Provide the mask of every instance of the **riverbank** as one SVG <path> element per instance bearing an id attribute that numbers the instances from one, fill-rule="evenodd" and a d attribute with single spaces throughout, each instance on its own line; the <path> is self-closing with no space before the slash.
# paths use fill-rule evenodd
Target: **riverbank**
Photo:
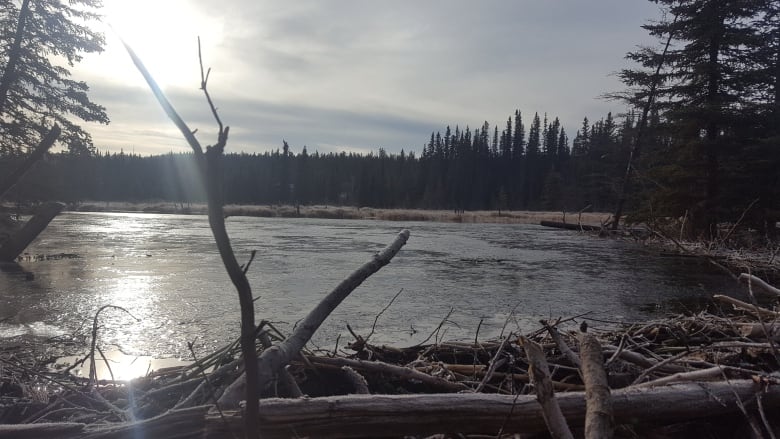
<path id="1" fill-rule="evenodd" d="M 271 205 L 239 205 L 231 204 L 224 207 L 225 214 L 229 216 L 271 217 L 282 218 L 311 218 L 397 221 L 407 222 L 420 221 L 466 223 L 538 224 L 542 221 L 563 221 L 576 223 L 580 220 L 583 224 L 598 225 L 610 218 L 609 213 L 586 212 L 579 215 L 574 213 L 535 211 L 467 211 L 408 209 L 384 209 L 365 207 L 317 205 L 313 206 Z M 172 214 L 191 214 L 206 215 L 207 207 L 204 203 L 180 204 L 167 202 L 155 203 L 106 202 L 84 202 L 77 204 L 69 205 L 67 210 L 82 212 L 134 212 Z"/>

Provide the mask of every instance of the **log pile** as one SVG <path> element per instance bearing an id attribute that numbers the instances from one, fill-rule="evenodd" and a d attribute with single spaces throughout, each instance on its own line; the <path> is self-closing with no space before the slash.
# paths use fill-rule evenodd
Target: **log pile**
<path id="1" fill-rule="evenodd" d="M 777 311 L 717 296 L 722 311 L 684 315 L 606 330 L 595 328 L 584 318 L 540 322 L 539 330 L 524 334 L 509 333 L 493 341 L 447 342 L 402 348 L 372 345 L 359 336 L 346 349 L 330 353 L 304 351 L 294 359 L 260 404 L 258 416 L 260 437 L 425 437 L 439 433 L 445 437 L 497 437 L 550 432 L 553 437 L 687 437 L 707 434 L 712 437 L 769 437 L 780 429 L 780 420 L 771 414 L 780 408 L 780 386 Z M 161 371 L 127 382 L 97 382 L 63 373 L 41 371 L 6 352 L 0 358 L 0 438 L 37 437 L 90 437 L 95 438 L 148 437 L 241 437 L 242 410 L 219 410 L 215 403 L 222 391 L 241 374 L 240 350 L 237 342 L 193 364 Z M 278 335 L 266 326 L 258 339 L 258 352 Z"/>

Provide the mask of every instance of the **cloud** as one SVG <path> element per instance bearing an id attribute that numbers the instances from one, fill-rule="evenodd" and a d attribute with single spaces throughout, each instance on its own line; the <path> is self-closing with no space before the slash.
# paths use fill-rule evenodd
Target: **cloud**
<path id="1" fill-rule="evenodd" d="M 622 88 L 616 78 L 608 75 L 624 66 L 624 54 L 639 44 L 651 43 L 639 25 L 657 16 L 657 6 L 645 0 L 604 0 L 589 3 L 578 0 L 536 1 L 487 0 L 479 2 L 461 0 L 372 2 L 353 0 L 275 2 L 268 0 L 179 0 L 185 11 L 168 20 L 186 21 L 189 13 L 199 23 L 211 23 L 209 47 L 204 52 L 205 63 L 213 68 L 209 85 L 225 121 L 233 126 L 233 145 L 251 152 L 277 148 L 283 138 L 297 147 L 375 149 L 382 147 L 391 152 L 412 148 L 419 151 L 432 131 L 443 130 L 446 125 L 480 126 L 484 120 L 502 127 L 507 117 L 519 108 L 529 123 L 534 111 L 560 117 L 571 136 L 585 115 L 593 120 L 624 109 L 618 104 L 597 99 L 602 93 Z M 130 140 L 129 128 L 143 123 L 162 136 L 156 147 L 153 133 L 142 139 L 150 151 L 166 147 L 170 141 L 161 110 L 152 109 L 150 93 L 105 79 L 98 68 L 88 72 L 94 91 L 94 100 L 106 106 L 115 125 L 94 138 L 98 144 Z M 187 83 L 170 79 L 183 63 L 179 57 L 166 66 L 164 53 L 152 55 L 158 70 L 163 72 L 178 109 L 204 130 L 213 125 L 189 66 L 177 77 L 187 77 Z M 145 29 L 145 39 L 165 43 L 165 29 Z"/>
<path id="2" fill-rule="evenodd" d="M 343 150 L 366 152 L 391 145 L 401 149 L 419 148 L 432 130 L 437 129 L 438 121 L 425 121 L 396 114 L 366 111 L 353 111 L 323 107 L 281 103 L 233 96 L 226 98 L 214 96 L 222 121 L 231 127 L 230 147 L 234 150 L 253 152 L 272 150 L 280 147 L 284 138 L 297 152 L 305 145 L 312 151 L 325 152 Z M 150 92 L 132 87 L 99 82 L 93 88 L 93 97 L 96 101 L 109 103 L 108 112 L 122 116 L 107 127 L 91 126 L 98 148 L 116 151 L 123 148 L 126 152 L 133 146 L 137 152 L 161 153 L 189 148 L 152 96 Z M 216 124 L 202 93 L 173 88 L 165 93 L 192 130 L 198 129 L 197 136 L 204 146 L 216 139 Z"/>

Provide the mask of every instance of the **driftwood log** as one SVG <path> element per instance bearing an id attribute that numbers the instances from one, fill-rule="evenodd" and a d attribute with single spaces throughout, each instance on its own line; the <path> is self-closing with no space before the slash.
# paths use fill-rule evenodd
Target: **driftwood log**
<path id="1" fill-rule="evenodd" d="M 534 395 L 519 396 L 476 394 L 438 394 L 440 395 L 349 396 L 288 400 L 264 400 L 260 402 L 259 428 L 264 438 L 301 437 L 387 437 L 416 434 L 420 435 L 447 432 L 496 434 L 506 422 L 503 432 L 532 433 L 547 431 L 541 408 Z M 612 393 L 615 421 L 619 424 L 680 421 L 738 412 L 737 398 L 750 408 L 757 394 L 763 391 L 762 400 L 764 410 L 780 407 L 780 387 L 771 387 L 764 390 L 752 380 L 742 380 L 729 383 L 693 383 L 642 389 L 622 389 Z M 585 394 L 581 392 L 557 394 L 558 403 L 570 426 L 582 426 L 585 419 Z M 226 427 L 218 415 L 210 414 L 207 423 L 208 432 L 206 437 L 223 437 Z M 229 423 L 240 426 L 240 418 L 227 417 Z"/>
<path id="2" fill-rule="evenodd" d="M 504 433 L 540 433 L 547 430 L 542 414 L 542 409 L 534 395 L 467 394 L 391 395 L 351 395 L 316 398 L 281 399 L 273 398 L 260 401 L 258 420 L 260 434 L 265 438 L 316 437 L 321 438 L 395 437 L 406 435 L 421 435 L 452 432 L 494 434 L 503 428 Z M 739 400 L 747 410 L 756 410 L 756 398 L 759 394 L 765 412 L 780 409 L 780 385 L 765 386 L 758 380 L 734 380 L 730 382 L 688 383 L 654 387 L 620 389 L 612 393 L 615 424 L 654 423 L 667 423 L 740 413 Z M 207 405 L 180 410 L 174 410 L 152 419 L 131 423 L 108 426 L 75 424 L 60 424 L 0 426 L 0 439 L 39 437 L 35 432 L 47 431 L 45 437 L 55 439 L 85 438 L 94 439 L 118 439 L 142 437 L 191 438 L 227 438 L 240 431 L 243 423 L 240 411 L 226 411 L 224 419 Z M 570 426 L 582 428 L 586 415 L 586 397 L 584 392 L 570 392 L 557 395 L 557 401 Z"/>
<path id="3" fill-rule="evenodd" d="M 602 230 L 602 226 L 596 226 L 584 224 L 570 223 L 559 222 L 551 221 L 541 221 L 540 224 L 542 226 L 563 229 L 569 230 L 584 231 L 598 231 Z"/>

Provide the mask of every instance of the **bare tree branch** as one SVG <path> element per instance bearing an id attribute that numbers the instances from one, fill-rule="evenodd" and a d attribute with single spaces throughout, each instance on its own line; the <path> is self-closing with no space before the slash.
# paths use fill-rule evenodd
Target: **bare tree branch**
<path id="1" fill-rule="evenodd" d="M 273 381 L 275 376 L 294 358 L 311 338 L 324 321 L 348 295 L 370 276 L 389 263 L 407 241 L 410 234 L 408 230 L 402 230 L 393 242 L 345 279 L 324 298 L 320 302 L 297 326 L 292 335 L 286 339 L 279 345 L 265 349 L 257 360 L 259 377 L 258 382 L 261 390 L 265 390 Z M 219 401 L 220 405 L 227 408 L 237 407 L 240 401 L 243 387 L 252 384 L 242 376 L 226 389 Z"/>
<path id="2" fill-rule="evenodd" d="M 207 90 L 207 76 L 203 74 L 203 66 L 199 43 L 199 58 L 202 78 L 201 88 L 206 96 L 210 108 L 219 126 L 217 144 L 208 147 L 204 154 L 201 146 L 194 134 L 174 109 L 140 59 L 126 43 L 122 41 L 137 68 L 143 75 L 158 101 L 169 117 L 179 129 L 193 150 L 207 190 L 209 223 L 224 266 L 238 293 L 241 312 L 241 348 L 245 364 L 247 413 L 256 413 L 258 405 L 257 380 L 257 372 L 258 364 L 256 359 L 254 309 L 251 288 L 244 272 L 235 257 L 226 229 L 223 207 L 222 164 L 223 153 L 228 139 L 229 127 L 224 127 Z M 247 437 L 257 436 L 257 420 L 255 416 L 245 416 L 245 432 Z"/>

